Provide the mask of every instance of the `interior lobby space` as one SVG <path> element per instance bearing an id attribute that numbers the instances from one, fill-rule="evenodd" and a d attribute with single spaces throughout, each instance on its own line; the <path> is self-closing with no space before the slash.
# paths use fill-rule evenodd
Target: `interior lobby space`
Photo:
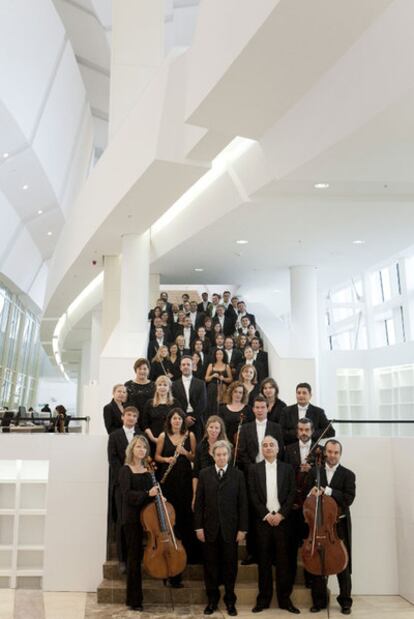
<path id="1" fill-rule="evenodd" d="M 221 616 L 301 616 L 414 619 L 414 275 L 414 0 L 0 0 L 0 323 L 0 619 L 86 619 Z M 153 576 L 141 515 L 151 505 L 170 544 L 182 543 L 187 562 L 179 572 Z M 319 570 L 312 575 L 306 558 L 307 536 L 313 553 L 332 534 L 317 533 L 326 504 L 334 510 L 333 527 L 344 558 L 327 580 L 325 550 L 319 550 Z M 222 508 L 220 492 L 232 480 L 240 495 L 229 494 Z M 216 539 L 208 541 L 212 505 L 216 506 Z M 314 504 L 314 521 L 305 523 L 303 503 Z M 172 525 L 161 497 L 162 488 L 177 521 Z M 269 562 L 277 575 L 270 585 L 263 566 Z M 230 559 L 226 526 L 233 526 Z"/>

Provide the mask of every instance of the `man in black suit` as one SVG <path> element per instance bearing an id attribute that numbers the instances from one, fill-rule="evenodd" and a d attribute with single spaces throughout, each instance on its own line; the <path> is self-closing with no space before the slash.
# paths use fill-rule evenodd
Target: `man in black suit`
<path id="1" fill-rule="evenodd" d="M 240 329 L 241 325 L 241 320 L 243 316 L 247 316 L 249 318 L 250 324 L 256 325 L 256 323 L 255 316 L 252 314 L 247 312 L 246 307 L 244 301 L 238 301 L 237 304 L 237 313 L 238 311 L 237 320 L 238 326 Z"/>
<path id="2" fill-rule="evenodd" d="M 150 361 L 153 359 L 160 346 L 168 345 L 167 338 L 164 331 L 162 327 L 157 327 L 155 330 L 155 338 L 150 340 L 148 344 L 147 357 Z"/>
<path id="3" fill-rule="evenodd" d="M 194 517 L 194 522 L 197 538 L 203 543 L 204 561 L 204 577 L 208 603 L 204 611 L 205 616 L 212 614 L 217 608 L 220 597 L 219 584 L 223 582 L 225 590 L 224 600 L 229 616 L 238 615 L 235 607 L 236 597 L 234 589 L 237 575 L 238 545 L 244 539 L 248 521 L 248 504 L 244 476 L 240 471 L 229 464 L 231 449 L 228 441 L 217 441 L 212 450 L 215 464 L 200 471 L 195 502 Z"/>
<path id="4" fill-rule="evenodd" d="M 191 318 L 187 315 L 184 320 L 184 325 L 181 331 L 181 335 L 183 335 L 185 340 L 185 349 L 191 350 L 193 342 L 196 336 L 196 332 L 192 325 Z"/>
<path id="5" fill-rule="evenodd" d="M 197 307 L 198 311 L 199 312 L 205 315 L 209 315 L 211 310 L 212 304 L 208 299 L 208 293 L 204 291 L 201 295 L 203 301 L 199 303 Z"/>
<path id="6" fill-rule="evenodd" d="M 235 328 L 233 319 L 225 315 L 225 306 L 221 304 L 217 306 L 216 314 L 213 320 L 213 329 L 215 324 L 220 324 L 221 330 L 225 336 L 229 336 L 233 335 Z"/>
<path id="7" fill-rule="evenodd" d="M 312 494 L 331 496 L 339 506 L 339 519 L 337 523 L 337 534 L 343 541 L 348 552 L 349 560 L 347 567 L 337 575 L 340 592 L 337 598 L 342 614 L 351 614 L 352 600 L 351 593 L 352 589 L 351 574 L 352 570 L 351 555 L 351 524 L 350 505 L 354 502 L 356 491 L 354 473 L 340 464 L 340 460 L 342 453 L 342 446 L 339 441 L 332 439 L 326 442 L 324 450 L 325 456 L 325 465 L 321 468 L 320 481 L 321 487 L 319 491 L 316 485 L 316 467 L 308 473 L 307 488 Z M 313 576 L 311 585 L 313 604 L 310 612 L 318 612 L 327 606 L 327 580 L 325 576 Z"/>
<path id="8" fill-rule="evenodd" d="M 312 440 L 317 441 L 329 424 L 328 420 L 323 409 L 313 405 L 309 402 L 312 396 L 312 390 L 309 383 L 304 382 L 298 384 L 296 388 L 296 394 L 297 404 L 288 406 L 282 411 L 280 421 L 283 431 L 285 445 L 287 445 L 296 441 L 296 430 L 299 419 L 305 417 L 311 420 L 313 424 L 313 433 Z M 324 435 L 324 438 L 329 438 L 335 436 L 335 429 L 331 426 Z"/>
<path id="9" fill-rule="evenodd" d="M 133 406 L 125 407 L 122 415 L 123 427 L 112 432 L 109 436 L 107 449 L 109 466 L 109 509 L 110 513 L 109 522 L 115 522 L 116 526 L 116 538 L 117 554 L 120 565 L 120 572 L 125 574 L 126 568 L 126 556 L 125 540 L 122 534 L 121 517 L 121 496 L 118 479 L 120 470 L 124 464 L 125 458 L 125 452 L 129 444 L 135 435 L 143 434 L 137 427 L 139 412 L 137 408 Z"/>
<path id="10" fill-rule="evenodd" d="M 162 308 L 163 311 L 167 311 L 170 316 L 172 316 L 172 305 L 168 300 L 168 293 L 164 291 L 160 293 L 160 299 L 161 299 L 163 303 Z"/>
<path id="11" fill-rule="evenodd" d="M 190 298 L 188 293 L 183 293 L 182 296 L 182 302 L 179 306 L 179 309 L 182 310 L 184 309 L 185 304 L 189 303 Z"/>
<path id="12" fill-rule="evenodd" d="M 289 552 L 290 531 L 289 526 L 289 516 L 296 494 L 294 474 L 292 467 L 282 462 L 277 460 L 278 446 L 276 439 L 272 436 L 266 435 L 261 442 L 262 461 L 250 467 L 248 477 L 248 487 L 250 500 L 253 506 L 255 517 L 258 563 L 259 589 L 257 600 L 252 612 L 257 613 L 269 607 L 273 594 L 273 582 L 272 565 L 275 551 L 276 567 L 276 592 L 278 603 L 280 608 L 296 614 L 300 612 L 293 604 L 290 598 L 293 587 L 293 581 L 290 567 Z"/>
<path id="13" fill-rule="evenodd" d="M 212 296 L 212 302 L 211 306 L 209 310 L 209 314 L 213 319 L 216 315 L 217 309 L 220 303 L 221 297 L 221 295 L 217 293 L 213 293 Z"/>
<path id="14" fill-rule="evenodd" d="M 285 453 L 285 462 L 291 465 L 294 471 L 296 480 L 296 496 L 291 515 L 292 535 L 291 562 L 293 578 L 294 583 L 297 570 L 297 554 L 299 548 L 308 534 L 308 526 L 304 520 L 303 511 L 303 504 L 306 497 L 305 488 L 307 479 L 311 466 L 308 461 L 308 457 L 314 443 L 312 440 L 313 428 L 313 424 L 311 420 L 306 418 L 301 418 L 297 425 L 297 441 L 286 446 Z M 311 574 L 304 570 L 305 576 L 305 584 L 309 589 L 312 577 Z"/>
<path id="15" fill-rule="evenodd" d="M 253 350 L 255 362 L 262 367 L 263 373 L 265 378 L 269 377 L 268 353 L 263 350 L 263 343 L 260 338 L 255 336 L 251 340 L 250 344 Z"/>
<path id="16" fill-rule="evenodd" d="M 236 374 L 236 369 L 242 361 L 242 354 L 239 350 L 234 347 L 234 340 L 232 336 L 227 336 L 224 341 L 224 345 L 225 357 L 224 361 L 229 364 L 232 371 L 233 379 Z"/>
<path id="17" fill-rule="evenodd" d="M 193 377 L 192 373 L 193 367 L 192 358 L 186 355 L 182 357 L 180 364 L 181 377 L 173 382 L 172 389 L 173 396 L 178 400 L 183 410 L 186 414 L 186 424 L 194 433 L 198 442 L 201 440 L 204 428 L 204 414 L 207 404 L 206 386 L 204 381 Z"/>
<path id="18" fill-rule="evenodd" d="M 265 435 L 271 435 L 278 441 L 280 458 L 283 458 L 283 451 L 284 451 L 282 431 L 280 425 L 267 419 L 267 402 L 263 395 L 258 395 L 255 399 L 253 405 L 253 412 L 255 416 L 255 421 L 244 423 L 241 428 L 239 436 L 239 447 L 237 457 L 238 464 L 247 476 L 249 468 L 254 464 L 263 460 L 263 456 L 260 445 Z M 244 565 L 248 565 L 256 562 L 256 551 L 257 547 L 255 537 L 255 529 L 251 518 L 246 547 L 246 556 L 242 563 Z"/>
<path id="19" fill-rule="evenodd" d="M 203 312 L 199 312 L 198 309 L 197 302 L 195 301 L 191 301 L 190 304 L 190 313 L 187 315 L 190 317 L 192 325 L 194 330 L 197 331 L 198 328 L 204 324 L 204 319 L 205 315 Z"/>

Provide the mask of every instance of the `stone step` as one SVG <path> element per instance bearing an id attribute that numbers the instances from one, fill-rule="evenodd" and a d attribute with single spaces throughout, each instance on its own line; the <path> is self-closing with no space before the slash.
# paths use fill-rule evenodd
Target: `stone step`
<path id="1" fill-rule="evenodd" d="M 257 569 L 257 565 L 250 565 L 244 566 L 239 563 L 238 572 L 238 582 L 245 583 L 251 582 L 256 583 L 258 578 Z M 105 580 L 125 580 L 125 576 L 120 575 L 117 561 L 113 560 L 106 562 L 103 567 L 103 576 Z M 183 579 L 191 581 L 197 580 L 202 581 L 203 579 L 203 565 L 188 565 L 183 574 Z M 303 569 L 299 565 L 296 582 L 299 584 L 304 584 Z M 152 580 L 151 576 L 145 575 L 145 579 Z"/>
<path id="2" fill-rule="evenodd" d="M 113 541 L 108 546 L 108 551 L 107 555 L 109 560 L 113 560 L 117 558 L 116 545 Z M 244 559 L 246 555 L 246 551 L 245 542 L 243 542 L 238 545 L 238 557 L 240 560 Z"/>
<path id="3" fill-rule="evenodd" d="M 184 586 L 182 589 L 173 589 L 164 586 L 162 581 L 158 580 L 145 580 L 143 582 L 144 603 L 176 606 L 180 605 L 197 604 L 205 604 L 206 600 L 204 582 L 200 580 L 183 580 Z M 98 603 L 115 604 L 125 604 L 126 586 L 124 580 L 111 580 L 105 579 L 98 588 L 97 593 L 97 599 Z M 256 601 L 257 591 L 257 581 L 253 582 L 243 583 L 238 581 L 236 587 L 237 600 L 239 604 L 254 605 Z M 311 598 L 309 590 L 304 587 L 305 586 L 295 586 L 292 596 L 292 601 L 296 606 L 304 608 L 311 606 Z"/>

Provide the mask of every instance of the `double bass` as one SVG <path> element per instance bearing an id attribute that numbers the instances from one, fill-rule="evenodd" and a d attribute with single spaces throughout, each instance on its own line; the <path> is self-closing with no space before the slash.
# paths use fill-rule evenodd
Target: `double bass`
<path id="1" fill-rule="evenodd" d="M 331 497 L 320 493 L 320 476 L 322 457 L 322 449 L 319 445 L 316 451 L 316 486 L 319 493 L 308 496 L 304 502 L 303 511 L 305 520 L 309 527 L 309 534 L 302 547 L 302 558 L 304 567 L 309 573 L 326 577 L 340 573 L 346 568 L 349 559 L 347 550 L 342 540 L 337 536 L 336 523 L 338 519 L 338 507 L 336 501 Z"/>
<path id="2" fill-rule="evenodd" d="M 144 530 L 149 535 L 143 558 L 143 565 L 146 572 L 154 578 L 165 579 L 176 576 L 184 571 L 187 561 L 186 552 L 180 540 L 176 539 L 173 529 L 175 521 L 175 511 L 173 506 L 165 501 L 160 486 L 155 477 L 154 466 L 150 464 L 149 469 L 153 484 L 159 488 L 154 501 L 147 505 L 141 512 L 141 522 Z"/>

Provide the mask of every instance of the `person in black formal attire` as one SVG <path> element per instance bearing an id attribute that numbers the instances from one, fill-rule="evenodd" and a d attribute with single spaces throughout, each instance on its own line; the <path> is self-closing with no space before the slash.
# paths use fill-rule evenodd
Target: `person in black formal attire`
<path id="1" fill-rule="evenodd" d="M 213 293 L 212 296 L 212 304 L 209 310 L 209 315 L 213 320 L 216 315 L 218 306 L 219 306 L 221 298 L 221 295 L 217 293 Z"/>
<path id="2" fill-rule="evenodd" d="M 250 318 L 246 315 L 240 318 L 240 327 L 238 327 L 237 331 L 239 335 L 246 335 L 247 339 L 248 338 L 249 334 L 249 328 L 251 325 Z"/>
<path id="3" fill-rule="evenodd" d="M 198 311 L 197 302 L 195 301 L 191 301 L 190 304 L 190 313 L 187 315 L 190 317 L 192 325 L 194 330 L 197 331 L 198 327 L 202 326 L 203 325 L 204 317 L 204 313 Z"/>
<path id="4" fill-rule="evenodd" d="M 235 324 L 233 319 L 225 314 L 226 311 L 224 305 L 221 304 L 217 306 L 216 314 L 213 319 L 213 326 L 219 324 L 222 332 L 224 333 L 224 336 L 232 336 L 234 332 L 235 328 Z"/>
<path id="5" fill-rule="evenodd" d="M 263 372 L 265 377 L 269 377 L 268 353 L 263 350 L 263 343 L 260 337 L 255 336 L 250 340 L 250 344 L 253 350 L 254 356 L 255 361 L 260 364 L 263 368 Z"/>
<path id="6" fill-rule="evenodd" d="M 186 316 L 184 311 L 179 309 L 177 317 L 177 321 L 174 322 L 172 326 L 172 332 L 175 340 L 178 335 L 182 335 L 182 333 L 185 323 L 185 318 Z"/>
<path id="7" fill-rule="evenodd" d="M 138 423 L 142 430 L 141 424 L 144 407 L 147 401 L 153 397 L 155 389 L 155 385 L 154 382 L 149 380 L 150 365 L 147 359 L 143 358 L 138 358 L 134 364 L 135 379 L 127 381 L 125 384 L 127 391 L 127 397 L 126 406 L 134 406 L 138 409 L 140 416 Z"/>
<path id="8" fill-rule="evenodd" d="M 214 337 L 214 344 L 215 345 L 210 348 L 210 361 L 213 359 L 215 354 L 216 350 L 220 350 L 224 351 L 224 334 L 222 333 L 216 333 Z"/>
<path id="9" fill-rule="evenodd" d="M 188 293 L 183 293 L 182 296 L 182 302 L 179 307 L 179 309 L 184 309 L 185 304 L 188 303 L 189 303 L 190 297 Z"/>
<path id="10" fill-rule="evenodd" d="M 120 384 L 116 384 L 113 388 L 112 393 L 113 397 L 110 403 L 105 405 L 103 410 L 103 414 L 105 426 L 108 433 L 109 434 L 123 426 L 122 416 L 124 409 L 124 404 L 127 399 L 127 391 L 124 385 Z"/>
<path id="11" fill-rule="evenodd" d="M 205 315 L 210 314 L 212 304 L 208 299 L 208 293 L 204 291 L 201 295 L 202 301 L 198 304 L 197 308 L 199 312 Z"/>
<path id="12" fill-rule="evenodd" d="M 200 374 L 202 371 L 202 376 L 198 376 L 204 380 L 207 368 L 209 361 L 209 355 L 204 349 L 202 340 L 196 338 L 193 343 L 193 352 L 198 354 L 200 361 Z"/>
<path id="13" fill-rule="evenodd" d="M 182 330 L 182 334 L 185 342 L 183 347 L 187 350 L 191 350 L 193 342 L 196 336 L 195 331 L 192 324 L 190 316 L 186 316 L 184 322 L 184 326 Z"/>
<path id="14" fill-rule="evenodd" d="M 236 326 L 237 328 L 241 328 L 242 324 L 242 319 L 245 315 L 249 319 L 249 323 L 255 325 L 256 325 L 256 321 L 254 315 L 246 311 L 246 306 L 244 302 L 245 301 L 238 301 L 237 304 L 237 319 Z"/>
<path id="15" fill-rule="evenodd" d="M 204 326 L 206 334 L 206 335 L 210 340 L 211 347 L 215 345 L 215 331 L 213 330 L 212 319 L 209 315 L 204 318 Z"/>
<path id="16" fill-rule="evenodd" d="M 238 375 L 238 380 L 243 384 L 246 389 L 248 396 L 248 404 L 251 408 L 255 399 L 259 394 L 259 385 L 257 381 L 257 371 L 255 365 L 243 365 L 240 369 Z"/>
<path id="17" fill-rule="evenodd" d="M 121 519 L 126 542 L 127 556 L 127 578 L 126 605 L 133 610 L 143 611 L 143 597 L 141 573 L 141 562 L 143 554 L 143 531 L 140 519 L 141 510 L 158 494 L 158 487 L 153 485 L 151 476 L 147 470 L 147 465 L 149 453 L 149 444 L 145 437 L 136 435 L 129 445 L 126 452 L 125 464 L 121 469 L 119 475 L 119 484 L 122 501 Z"/>
<path id="18" fill-rule="evenodd" d="M 204 559 L 204 578 L 208 603 L 204 611 L 206 615 L 212 614 L 217 608 L 220 597 L 219 585 L 222 581 L 225 589 L 224 600 L 229 615 L 234 616 L 238 614 L 235 606 L 236 598 L 234 589 L 237 576 L 238 560 L 238 544 L 244 540 L 248 524 L 248 504 L 244 476 L 240 471 L 229 464 L 231 453 L 230 445 L 224 441 L 217 441 L 213 446 L 212 451 L 215 464 L 200 471 L 196 495 L 194 514 L 194 525 L 198 539 L 203 543 Z"/>
<path id="19" fill-rule="evenodd" d="M 116 527 L 116 537 L 117 555 L 121 574 L 126 572 L 126 555 L 125 540 L 123 536 L 121 521 L 121 497 L 119 485 L 119 472 L 125 462 L 125 458 L 126 450 L 133 437 L 143 433 L 137 429 L 138 415 L 138 410 L 134 407 L 126 407 L 123 411 L 122 416 L 123 426 L 113 431 L 109 436 L 107 449 L 109 466 L 109 510 L 110 514 L 109 521 L 115 523 Z"/>
<path id="20" fill-rule="evenodd" d="M 160 299 L 162 300 L 163 304 L 162 308 L 160 308 L 164 311 L 167 311 L 170 315 L 171 317 L 172 313 L 172 305 L 168 300 L 168 292 L 164 291 L 160 293 Z"/>
<path id="21" fill-rule="evenodd" d="M 196 341 L 199 340 L 201 341 L 203 346 L 202 347 L 203 352 L 208 355 L 210 351 L 211 345 L 211 341 L 209 337 L 207 337 L 204 325 L 202 325 L 197 329 L 196 338 L 193 342 L 193 348 Z"/>
<path id="22" fill-rule="evenodd" d="M 236 370 L 236 376 L 239 376 L 241 368 L 246 365 L 255 367 L 257 374 L 257 381 L 260 383 L 266 376 L 263 366 L 261 365 L 259 361 L 255 360 L 253 350 L 251 346 L 247 344 L 244 349 L 243 354 L 243 358 L 241 362 Z"/>
<path id="23" fill-rule="evenodd" d="M 260 386 L 260 392 L 266 399 L 268 407 L 268 419 L 275 422 L 280 424 L 280 419 L 282 411 L 286 408 L 286 403 L 279 399 L 279 388 L 277 382 L 272 378 L 265 378 L 262 382 Z"/>
<path id="24" fill-rule="evenodd" d="M 200 471 L 204 468 L 214 465 L 214 459 L 212 455 L 212 449 L 215 443 L 219 440 L 228 441 L 223 421 L 218 415 L 211 415 L 206 421 L 204 435 L 202 439 L 198 444 L 196 448 L 193 470 L 193 482 L 192 480 L 193 491 L 192 508 L 194 509 L 197 486 Z"/>
<path id="25" fill-rule="evenodd" d="M 243 384 L 239 381 L 235 381 L 230 384 L 226 393 L 225 402 L 219 407 L 219 417 L 224 421 L 227 436 L 233 445 L 237 442 L 237 433 L 242 424 L 247 423 L 254 420 L 254 416 L 250 408 L 247 404 L 247 393 Z"/>
<path id="26" fill-rule="evenodd" d="M 229 364 L 232 371 L 233 379 L 236 374 L 236 369 L 239 365 L 242 360 L 242 354 L 234 345 L 234 340 L 232 336 L 227 336 L 224 341 L 224 346 L 226 361 Z"/>
<path id="27" fill-rule="evenodd" d="M 204 380 L 206 371 L 206 369 L 201 359 L 200 353 L 194 351 L 192 355 L 193 368 L 192 372 L 193 376 L 194 377 L 198 379 Z"/>
<path id="28" fill-rule="evenodd" d="M 156 317 L 152 322 L 149 332 L 149 341 L 156 339 L 156 330 L 161 328 L 164 333 L 165 342 L 162 343 L 171 341 L 172 337 L 170 330 L 169 325 L 165 323 L 161 317 Z M 158 339 L 162 338 L 158 334 Z"/>
<path id="29" fill-rule="evenodd" d="M 237 463 L 247 477 L 248 471 L 250 466 L 263 460 L 263 455 L 260 446 L 265 435 L 272 435 L 278 442 L 278 452 L 279 458 L 283 459 L 284 448 L 282 430 L 279 424 L 272 422 L 267 419 L 267 403 L 265 398 L 260 394 L 254 399 L 253 407 L 254 421 L 243 424 L 240 431 L 239 440 L 239 445 L 237 457 Z M 253 519 L 251 518 L 250 526 L 247 538 L 246 549 L 246 556 L 242 563 L 244 565 L 248 565 L 256 562 L 257 551 L 257 546 L 255 536 L 255 529 L 253 525 Z"/>
<path id="30" fill-rule="evenodd" d="M 159 376 L 155 382 L 155 390 L 154 397 L 146 402 L 143 413 L 142 427 L 151 445 L 151 453 L 154 455 L 158 437 L 164 429 L 166 420 L 171 410 L 179 406 L 178 400 L 173 397 L 172 390 L 172 381 L 166 376 Z"/>
<path id="31" fill-rule="evenodd" d="M 192 360 L 190 356 L 184 356 L 180 361 L 181 378 L 174 381 L 172 388 L 172 392 L 174 396 L 178 401 L 181 407 L 186 414 L 186 421 L 187 427 L 193 431 L 198 442 L 203 435 L 204 419 L 204 414 L 206 409 L 207 403 L 206 387 L 203 381 L 192 376 Z"/>
<path id="32" fill-rule="evenodd" d="M 162 310 L 162 306 L 163 304 L 162 299 L 157 299 L 155 307 L 149 311 L 148 316 L 148 320 L 152 321 L 151 322 L 151 326 L 153 326 L 154 320 L 156 318 L 160 318 L 161 316 Z"/>
<path id="33" fill-rule="evenodd" d="M 205 380 L 207 384 L 207 408 L 209 413 L 218 413 L 219 407 L 223 402 L 225 395 L 227 386 L 232 382 L 232 375 L 230 367 L 226 362 L 224 356 L 224 350 L 217 348 L 212 355 L 211 362 L 208 366 L 205 376 Z"/>
<path id="34" fill-rule="evenodd" d="M 181 376 L 180 365 L 181 357 L 178 353 L 178 346 L 174 341 L 169 347 L 169 359 L 172 365 L 172 370 L 173 376 L 172 380 L 176 380 Z"/>
<path id="35" fill-rule="evenodd" d="M 296 396 L 297 402 L 295 405 L 287 406 L 281 415 L 280 421 L 284 434 L 284 440 L 286 445 L 296 441 L 296 432 L 297 424 L 300 418 L 305 417 L 312 420 L 314 431 L 312 439 L 316 441 L 328 426 L 329 422 L 323 409 L 310 403 L 312 395 L 312 390 L 309 383 L 304 382 L 298 384 L 296 388 Z M 335 436 L 335 431 L 332 425 L 323 437 L 326 438 Z"/>
<path id="36" fill-rule="evenodd" d="M 172 337 L 174 338 L 176 337 L 175 330 L 175 326 L 178 321 L 179 317 L 179 308 L 178 304 L 172 304 L 172 309 L 170 317 L 170 324 Z"/>
<path id="37" fill-rule="evenodd" d="M 164 496 L 174 506 L 176 519 L 174 528 L 177 536 L 182 541 L 187 554 L 187 563 L 195 563 L 196 541 L 192 525 L 193 514 L 191 506 L 192 500 L 192 468 L 191 463 L 193 462 L 196 448 L 196 442 L 194 434 L 186 428 L 185 416 L 181 408 L 173 408 L 168 415 L 165 424 L 164 431 L 158 436 L 155 459 L 160 464 L 156 475 L 161 482 Z M 175 588 L 181 587 L 181 574 L 169 579 L 170 585 Z M 163 481 L 164 475 L 171 464 L 174 464 L 167 476 Z"/>
<path id="38" fill-rule="evenodd" d="M 176 338 L 175 342 L 177 345 L 177 353 L 180 359 L 180 363 L 183 356 L 187 356 L 191 355 L 191 349 L 185 347 L 185 339 L 183 335 L 178 335 Z"/>
<path id="39" fill-rule="evenodd" d="M 151 368 L 149 378 L 154 381 L 160 376 L 166 376 L 172 380 L 174 379 L 174 368 L 172 363 L 169 358 L 169 351 L 168 346 L 162 344 L 158 349 L 151 363 Z"/>
<path id="40" fill-rule="evenodd" d="M 252 612 L 257 613 L 269 607 L 273 594 L 273 581 L 272 564 L 275 557 L 276 565 L 276 592 L 279 608 L 297 614 L 301 612 L 293 604 L 290 598 L 293 587 L 293 581 L 290 568 L 289 551 L 290 530 L 289 516 L 295 497 L 296 491 L 294 473 L 292 467 L 277 459 L 278 449 L 277 439 L 270 435 L 265 435 L 261 442 L 262 461 L 250 467 L 248 475 L 248 486 L 249 496 L 255 515 L 257 545 L 259 590 L 256 602 Z"/>
<path id="41" fill-rule="evenodd" d="M 161 346 L 167 346 L 168 342 L 164 331 L 162 327 L 157 327 L 155 330 L 155 339 L 149 340 L 147 352 L 147 357 L 151 363 L 154 357 L 156 353 Z"/>
<path id="42" fill-rule="evenodd" d="M 313 425 L 311 419 L 303 418 L 299 420 L 297 427 L 297 436 L 298 440 L 288 445 L 285 450 L 285 462 L 291 465 L 295 473 L 296 485 L 296 496 L 291 515 L 292 535 L 291 558 L 291 565 L 293 581 L 295 581 L 297 569 L 297 556 L 299 548 L 308 534 L 308 526 L 304 520 L 303 511 L 303 504 L 306 497 L 305 490 L 307 476 L 312 467 L 307 460 L 313 445 L 312 437 L 313 431 Z M 304 569 L 305 579 L 305 584 L 309 588 L 311 583 L 312 575 Z"/>
<path id="43" fill-rule="evenodd" d="M 339 519 L 336 526 L 338 535 L 343 541 L 348 552 L 349 560 L 347 567 L 337 576 L 340 592 L 337 598 L 342 614 L 351 614 L 352 600 L 351 594 L 352 590 L 351 574 L 352 570 L 351 551 L 352 547 L 351 534 L 351 520 L 350 507 L 354 501 L 356 492 L 355 475 L 352 471 L 344 467 L 340 463 L 342 452 L 342 444 L 333 438 L 326 442 L 324 449 L 325 457 L 325 463 L 321 471 L 321 487 L 319 494 L 330 496 L 335 500 L 339 508 Z M 312 575 L 311 585 L 313 604 L 310 612 L 318 612 L 327 606 L 327 577 Z M 316 469 L 314 468 L 308 473 L 307 488 L 311 494 L 318 494 L 316 483 Z"/>

